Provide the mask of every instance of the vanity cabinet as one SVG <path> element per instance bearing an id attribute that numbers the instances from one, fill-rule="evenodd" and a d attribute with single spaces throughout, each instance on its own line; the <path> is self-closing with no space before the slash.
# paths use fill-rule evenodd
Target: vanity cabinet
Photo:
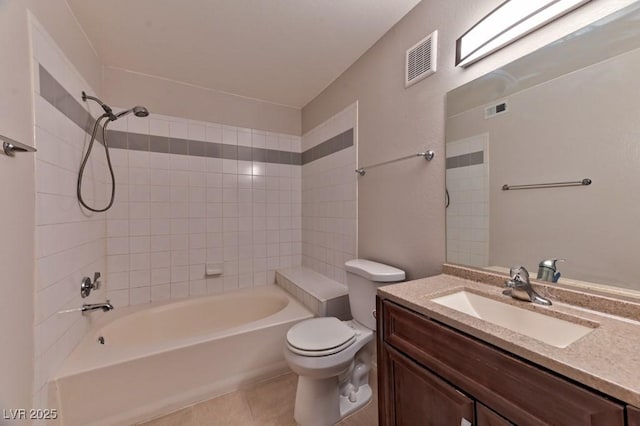
<path id="1" fill-rule="evenodd" d="M 584 425 L 625 426 L 625 405 L 581 386 L 483 342 L 389 301 L 378 298 L 377 312 L 380 425 L 475 425 L 479 426 L 526 425 L 542 425 L 546 424 L 576 426 Z"/>

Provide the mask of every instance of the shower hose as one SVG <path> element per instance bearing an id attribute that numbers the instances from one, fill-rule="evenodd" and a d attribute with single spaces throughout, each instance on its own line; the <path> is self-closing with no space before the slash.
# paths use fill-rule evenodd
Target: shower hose
<path id="1" fill-rule="evenodd" d="M 114 202 L 115 194 L 115 178 L 113 168 L 111 162 L 106 133 L 107 124 L 112 120 L 107 120 L 102 127 L 102 138 L 104 145 L 105 153 L 108 167 L 111 178 L 111 195 L 110 200 L 107 206 L 101 209 L 90 207 L 84 200 L 82 194 L 82 184 L 84 171 L 92 150 L 100 123 L 103 118 L 108 118 L 109 114 L 103 114 L 95 122 L 88 147 L 81 164 L 79 171 L 77 183 L 77 196 L 78 200 L 83 207 L 93 212 L 104 212 L 111 208 Z"/>

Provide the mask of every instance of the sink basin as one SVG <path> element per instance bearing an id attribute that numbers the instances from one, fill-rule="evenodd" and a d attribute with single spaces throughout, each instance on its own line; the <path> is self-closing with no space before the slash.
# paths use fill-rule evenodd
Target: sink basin
<path id="1" fill-rule="evenodd" d="M 535 312 L 505 303 L 467 291 L 461 291 L 431 300 L 436 303 L 494 324 L 533 338 L 559 348 L 564 348 L 591 332 L 593 328 Z"/>

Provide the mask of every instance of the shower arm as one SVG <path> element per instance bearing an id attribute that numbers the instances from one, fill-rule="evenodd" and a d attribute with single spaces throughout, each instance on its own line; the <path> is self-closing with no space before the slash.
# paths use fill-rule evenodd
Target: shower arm
<path id="1" fill-rule="evenodd" d="M 93 96 L 87 95 L 86 92 L 82 91 L 82 100 L 86 102 L 88 98 L 89 99 L 92 100 L 96 102 L 102 107 L 105 112 L 101 118 L 103 117 L 107 117 L 112 121 L 116 120 L 118 117 L 114 114 L 112 109 L 98 98 Z"/>

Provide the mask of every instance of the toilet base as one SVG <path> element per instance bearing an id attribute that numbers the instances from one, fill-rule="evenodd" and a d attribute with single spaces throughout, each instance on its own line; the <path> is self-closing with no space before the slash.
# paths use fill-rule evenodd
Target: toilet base
<path id="1" fill-rule="evenodd" d="M 371 400 L 372 396 L 372 388 L 367 384 L 362 386 L 361 386 L 357 392 L 355 392 L 355 402 L 351 402 L 348 397 L 342 396 L 340 398 L 340 407 L 341 419 L 351 414 L 365 405 Z"/>
<path id="2" fill-rule="evenodd" d="M 337 376 L 324 379 L 315 379 L 299 376 L 297 388 L 294 415 L 296 422 L 302 426 L 332 426 L 369 402 L 372 396 L 371 387 L 367 384 L 362 384 L 357 391 L 353 391 L 344 396 L 339 394 L 340 388 Z"/>

